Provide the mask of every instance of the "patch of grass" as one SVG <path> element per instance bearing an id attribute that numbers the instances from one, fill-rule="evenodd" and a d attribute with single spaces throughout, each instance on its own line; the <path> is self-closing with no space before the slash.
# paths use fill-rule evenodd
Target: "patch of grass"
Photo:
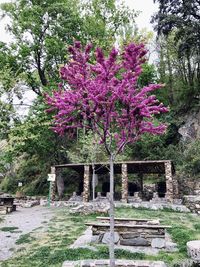
<path id="1" fill-rule="evenodd" d="M 16 232 L 14 231 L 20 228 L 16 227 L 13 227 L 15 226 L 11 227 L 13 226 L 9 227 L 4 227 L 0 228 L 0 231 L 8 232 L 12 233 Z"/>
<path id="2" fill-rule="evenodd" d="M 174 241 L 178 244 L 178 248 L 180 252 L 183 252 L 186 256 L 186 244 L 187 242 L 195 239 L 195 231 L 188 229 L 184 227 L 180 228 L 181 227 L 174 227 L 168 232 L 170 232 Z"/>
<path id="3" fill-rule="evenodd" d="M 27 234 L 22 235 L 19 237 L 20 238 L 16 240 L 15 244 L 19 245 L 22 244 L 26 243 L 30 243 L 34 240 L 36 239 L 30 235 L 30 233 Z"/>
<path id="4" fill-rule="evenodd" d="M 194 223 L 194 227 L 196 230 L 200 230 L 200 223 L 196 223 L 195 225 Z"/>

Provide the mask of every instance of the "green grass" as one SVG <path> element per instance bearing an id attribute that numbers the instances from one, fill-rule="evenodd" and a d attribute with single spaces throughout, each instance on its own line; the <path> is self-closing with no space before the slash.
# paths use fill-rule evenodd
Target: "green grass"
<path id="1" fill-rule="evenodd" d="M 26 243 L 30 243 L 36 239 L 30 235 L 32 234 L 29 233 L 27 234 L 21 235 L 17 240 L 15 243 L 18 245 Z"/>
<path id="2" fill-rule="evenodd" d="M 4 227 L 0 228 L 0 231 L 8 232 L 12 233 L 17 231 L 16 230 L 19 228 L 17 227 L 13 227 L 15 226 L 11 227 Z"/>
<path id="3" fill-rule="evenodd" d="M 40 267 L 61 267 L 63 262 L 67 260 L 94 259 L 108 259 L 109 255 L 108 248 L 103 245 L 95 245 L 96 250 L 95 251 L 84 248 L 80 249 L 70 249 L 69 247 L 83 232 L 86 228 L 84 223 L 90 221 L 94 221 L 98 214 L 83 216 L 85 215 L 70 215 L 66 208 L 60 208 L 55 211 L 56 215 L 48 224 L 47 232 L 34 231 L 30 234 L 20 236 L 20 237 L 17 241 L 18 244 L 29 243 L 29 246 L 24 250 L 15 253 L 15 258 L 6 261 L 0 266 L 5 267 L 27 267 L 31 266 Z M 165 252 L 161 252 L 156 256 L 148 256 L 141 253 L 133 253 L 123 250 L 116 250 L 115 254 L 117 259 L 138 259 L 159 260 L 163 260 L 170 266 L 178 267 L 178 263 L 187 258 L 186 247 L 186 243 L 187 241 L 200 238 L 200 228 L 199 217 L 191 214 L 175 212 L 172 212 L 168 210 L 160 211 L 155 211 L 144 209 L 121 208 L 116 210 L 115 217 L 143 218 L 160 219 L 161 223 L 172 226 L 170 233 L 174 242 L 177 242 L 179 252 L 170 253 Z"/>

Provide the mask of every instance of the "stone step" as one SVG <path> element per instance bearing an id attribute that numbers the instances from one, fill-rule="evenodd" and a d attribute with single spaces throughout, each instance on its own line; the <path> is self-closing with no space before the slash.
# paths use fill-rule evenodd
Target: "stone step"
<path id="1" fill-rule="evenodd" d="M 120 223 L 124 223 L 141 224 L 149 224 L 156 225 L 160 224 L 160 219 L 153 220 L 151 219 L 146 219 L 130 218 L 115 218 L 115 223 L 119 224 Z M 107 222 L 111 219 L 108 217 L 97 217 L 96 219 L 101 221 L 103 222 Z"/>
<path id="2" fill-rule="evenodd" d="M 118 267 L 167 267 L 167 265 L 162 261 L 154 261 L 136 260 L 116 260 L 115 262 L 115 266 Z M 65 261 L 62 266 L 63 267 L 73 267 L 77 266 L 86 267 L 105 267 L 109 266 L 109 260 L 83 260 L 79 261 Z"/>
<path id="3" fill-rule="evenodd" d="M 150 225 L 152 224 L 148 225 L 146 224 L 140 225 L 122 224 L 118 224 L 114 226 L 117 228 L 123 227 L 126 228 L 142 228 L 146 229 L 144 228 L 150 229 L 148 228 L 155 229 L 167 229 L 172 227 L 168 225 Z M 84 224 L 88 226 L 99 227 L 106 227 L 104 228 L 110 227 L 110 224 L 108 223 L 104 223 L 88 222 L 90 223 L 86 223 Z"/>

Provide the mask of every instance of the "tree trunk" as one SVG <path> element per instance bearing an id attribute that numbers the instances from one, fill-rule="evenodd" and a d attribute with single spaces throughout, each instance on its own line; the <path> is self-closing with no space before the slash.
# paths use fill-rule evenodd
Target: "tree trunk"
<path id="1" fill-rule="evenodd" d="M 115 267 L 114 247 L 114 167 L 113 156 L 111 153 L 110 158 L 110 213 L 109 211 L 110 217 L 110 245 L 109 249 L 110 261 L 110 267 Z"/>
<path id="2" fill-rule="evenodd" d="M 172 65 L 170 56 L 170 52 L 168 46 L 167 47 L 167 53 L 166 55 L 167 59 L 167 63 L 169 75 L 168 86 L 169 84 L 169 98 L 170 104 L 173 104 L 174 100 L 173 85 L 173 80 Z"/>
<path id="3" fill-rule="evenodd" d="M 57 175 L 57 181 L 56 179 L 57 185 L 57 190 L 59 198 L 60 199 L 62 199 L 64 192 L 64 181 L 61 171 L 59 171 Z"/>
<path id="4" fill-rule="evenodd" d="M 93 163 L 92 170 L 93 168 L 92 181 L 92 198 L 94 202 L 95 199 L 95 167 Z"/>

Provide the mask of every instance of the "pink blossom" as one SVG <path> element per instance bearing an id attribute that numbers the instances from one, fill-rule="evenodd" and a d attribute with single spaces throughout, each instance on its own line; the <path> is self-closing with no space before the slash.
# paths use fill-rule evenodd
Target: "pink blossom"
<path id="1" fill-rule="evenodd" d="M 101 48 L 97 48 L 94 55 L 96 61 L 92 60 L 93 64 L 91 64 L 90 56 L 92 45 L 90 44 L 83 48 L 80 42 L 75 42 L 74 46 L 70 47 L 69 50 L 72 59 L 64 66 L 60 70 L 60 75 L 63 82 L 58 91 L 53 92 L 52 96 L 46 95 L 46 100 L 50 107 L 49 111 L 54 111 L 56 114 L 54 118 L 54 131 L 61 135 L 66 131 L 84 127 L 89 128 L 97 132 L 100 138 L 100 143 L 104 143 L 106 147 L 114 143 L 119 151 L 128 143 L 137 141 L 143 133 L 157 134 L 161 134 L 165 131 L 166 126 L 162 124 L 158 125 L 154 125 L 154 118 L 156 114 L 167 112 L 168 110 L 163 104 L 159 102 L 155 95 L 151 95 L 152 92 L 163 87 L 161 84 L 151 84 L 142 88 L 137 88 L 137 82 L 142 70 L 142 64 L 146 61 L 145 56 L 147 52 L 143 44 L 136 44 L 132 43 L 126 46 L 121 54 L 115 47 L 106 58 Z"/>

